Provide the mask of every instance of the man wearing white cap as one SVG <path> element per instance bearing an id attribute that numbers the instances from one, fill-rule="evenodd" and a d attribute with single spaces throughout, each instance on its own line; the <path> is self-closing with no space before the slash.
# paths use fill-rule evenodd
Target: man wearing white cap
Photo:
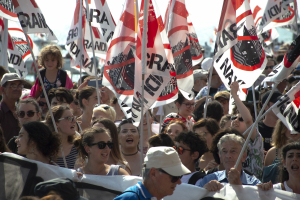
<path id="1" fill-rule="evenodd" d="M 18 135 L 20 130 L 19 123 L 16 113 L 16 109 L 15 105 L 16 103 L 19 99 L 22 93 L 22 89 L 24 88 L 24 84 L 26 81 L 20 78 L 18 74 L 14 73 L 8 73 L 4 74 L 1 80 L 1 90 L 3 98 L 0 104 L 0 124 L 3 131 L 6 142 L 8 142 L 13 136 L 17 136 Z"/>
<path id="2" fill-rule="evenodd" d="M 182 164 L 177 152 L 174 148 L 170 147 L 151 147 L 148 151 L 144 160 L 143 177 L 143 182 L 139 182 L 134 186 L 130 187 L 124 191 L 121 195 L 115 198 L 114 200 L 124 200 L 128 199 L 133 200 L 145 200 L 143 199 L 155 200 L 153 199 L 159 200 L 168 195 L 172 195 L 177 185 L 181 184 L 181 177 L 185 174 L 191 173 L 189 169 L 188 169 Z"/>

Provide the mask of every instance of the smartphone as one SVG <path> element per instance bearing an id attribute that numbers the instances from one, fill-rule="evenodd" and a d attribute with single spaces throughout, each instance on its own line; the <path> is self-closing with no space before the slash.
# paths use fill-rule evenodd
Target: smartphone
<path id="1" fill-rule="evenodd" d="M 91 86 L 96 88 L 96 81 L 94 78 L 93 80 L 89 80 L 88 82 L 88 86 Z M 102 82 L 102 80 L 98 79 L 98 86 L 99 88 L 103 87 Z"/>

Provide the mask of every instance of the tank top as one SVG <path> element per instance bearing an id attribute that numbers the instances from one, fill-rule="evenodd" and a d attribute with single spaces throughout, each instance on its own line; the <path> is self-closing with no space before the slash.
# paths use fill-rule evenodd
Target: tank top
<path id="1" fill-rule="evenodd" d="M 74 167 L 77 157 L 78 152 L 77 149 L 73 146 L 69 154 L 70 155 L 65 156 L 66 161 L 67 165 L 68 168 L 70 169 L 74 169 Z M 57 164 L 61 167 L 65 167 L 63 158 L 62 157 L 58 157 L 56 161 Z"/>
<path id="2" fill-rule="evenodd" d="M 106 176 L 110 176 L 119 175 L 119 170 L 120 166 L 118 165 L 113 165 L 113 163 L 110 167 L 109 171 L 106 175 Z M 77 169 L 76 170 L 76 171 L 81 173 L 84 174 L 84 173 L 81 167 Z"/>

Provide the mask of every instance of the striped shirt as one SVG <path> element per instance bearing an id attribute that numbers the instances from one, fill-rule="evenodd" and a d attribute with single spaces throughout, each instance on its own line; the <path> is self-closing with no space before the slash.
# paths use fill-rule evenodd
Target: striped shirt
<path id="1" fill-rule="evenodd" d="M 74 167 L 77 157 L 78 152 L 77 149 L 73 146 L 69 154 L 70 155 L 65 156 L 66 161 L 67 165 L 68 168 L 70 169 L 74 169 Z M 57 164 L 61 167 L 65 167 L 63 157 L 58 157 L 56 161 Z"/>

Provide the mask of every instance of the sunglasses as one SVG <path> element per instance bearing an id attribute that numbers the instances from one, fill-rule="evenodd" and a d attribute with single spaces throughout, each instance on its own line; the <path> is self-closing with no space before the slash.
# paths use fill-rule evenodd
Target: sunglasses
<path id="1" fill-rule="evenodd" d="M 90 146 L 98 145 L 99 150 L 100 149 L 104 149 L 106 146 L 107 145 L 109 149 L 113 149 L 112 148 L 114 144 L 113 142 L 108 142 L 106 143 L 102 141 L 96 143 L 92 143 Z"/>
<path id="2" fill-rule="evenodd" d="M 26 114 L 28 117 L 33 117 L 35 113 L 38 113 L 33 111 L 34 110 L 30 110 L 26 112 L 24 111 L 20 111 L 17 113 L 19 118 L 24 118 Z"/>
<path id="3" fill-rule="evenodd" d="M 38 105 L 42 107 L 46 105 L 47 107 L 47 103 L 45 102 L 39 101 L 38 103 L 40 104 Z"/>
<path id="4" fill-rule="evenodd" d="M 239 118 L 236 116 L 231 116 L 231 121 L 233 121 L 237 119 L 237 117 L 239 121 L 242 122 L 244 121 L 242 117 L 239 117 Z"/>
<path id="5" fill-rule="evenodd" d="M 171 177 L 171 181 L 172 183 L 176 183 L 178 180 L 182 178 L 182 176 L 173 176 L 168 173 L 162 169 L 158 169 L 159 171 L 170 176 Z"/>
<path id="6" fill-rule="evenodd" d="M 267 66 L 266 65 L 265 70 L 269 69 L 273 69 L 274 66 Z"/>
<path id="7" fill-rule="evenodd" d="M 76 117 L 74 116 L 69 116 L 67 117 L 66 117 L 58 119 L 60 121 L 66 119 L 70 122 L 76 121 Z"/>
<path id="8" fill-rule="evenodd" d="M 190 151 L 192 150 L 181 148 L 183 147 L 177 146 L 173 146 L 173 148 L 177 151 L 179 155 L 181 155 L 185 152 L 183 151 Z"/>

